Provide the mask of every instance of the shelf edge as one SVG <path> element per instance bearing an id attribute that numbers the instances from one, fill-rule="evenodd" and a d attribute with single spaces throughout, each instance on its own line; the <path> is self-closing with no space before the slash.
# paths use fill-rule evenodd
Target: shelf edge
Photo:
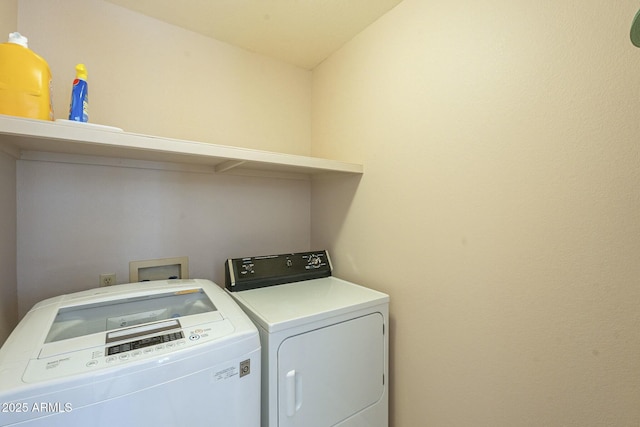
<path id="1" fill-rule="evenodd" d="M 100 155 L 156 161 L 161 157 L 169 158 L 178 163 L 212 164 L 220 173 L 242 165 L 242 169 L 264 169 L 268 171 L 278 171 L 313 174 L 320 173 L 336 173 L 363 174 L 363 165 L 307 156 L 273 152 L 201 142 L 130 133 L 124 131 L 87 127 L 62 125 L 51 122 L 0 115 L 0 142 L 3 150 L 13 155 L 20 151 L 50 151 L 71 154 L 87 154 Z M 52 141 L 60 141 L 65 147 L 52 145 Z M 12 143 L 6 144 L 3 136 L 8 136 Z"/>

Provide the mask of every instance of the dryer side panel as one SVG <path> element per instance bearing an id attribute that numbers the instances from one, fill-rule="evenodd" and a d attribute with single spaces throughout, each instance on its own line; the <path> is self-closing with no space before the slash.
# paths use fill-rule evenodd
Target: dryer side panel
<path id="1" fill-rule="evenodd" d="M 384 389 L 385 355 L 384 347 L 383 316 L 379 312 L 367 315 L 288 338 L 281 345 L 278 351 L 278 413 L 279 427 L 323 427 L 335 425 L 379 401 L 383 396 Z"/>

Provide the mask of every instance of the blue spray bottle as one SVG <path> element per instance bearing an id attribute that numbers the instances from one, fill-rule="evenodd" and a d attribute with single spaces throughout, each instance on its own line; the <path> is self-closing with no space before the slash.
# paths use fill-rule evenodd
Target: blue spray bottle
<path id="1" fill-rule="evenodd" d="M 88 122 L 88 95 L 87 72 L 86 68 L 84 64 L 76 64 L 76 77 L 73 82 L 69 116 L 69 120 L 84 122 Z"/>

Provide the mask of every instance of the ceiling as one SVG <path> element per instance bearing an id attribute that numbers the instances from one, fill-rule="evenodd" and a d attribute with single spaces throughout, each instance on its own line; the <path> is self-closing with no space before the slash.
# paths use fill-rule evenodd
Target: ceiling
<path id="1" fill-rule="evenodd" d="M 106 0 L 110 2 L 166 22 L 254 52 L 262 54 L 308 69 L 312 69 L 369 25 L 403 0 L 179 0 Z"/>

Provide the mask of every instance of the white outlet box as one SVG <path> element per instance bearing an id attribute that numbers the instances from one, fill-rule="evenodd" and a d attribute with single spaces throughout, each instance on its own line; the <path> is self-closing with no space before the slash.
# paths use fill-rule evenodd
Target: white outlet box
<path id="1" fill-rule="evenodd" d="M 129 262 L 129 280 L 131 283 L 154 280 L 181 279 L 188 279 L 188 257 L 179 257 L 158 259 L 135 261 Z"/>
<path id="2" fill-rule="evenodd" d="M 108 273 L 106 274 L 100 274 L 99 277 L 99 283 L 100 287 L 115 285 L 116 283 L 116 274 L 114 273 Z"/>

